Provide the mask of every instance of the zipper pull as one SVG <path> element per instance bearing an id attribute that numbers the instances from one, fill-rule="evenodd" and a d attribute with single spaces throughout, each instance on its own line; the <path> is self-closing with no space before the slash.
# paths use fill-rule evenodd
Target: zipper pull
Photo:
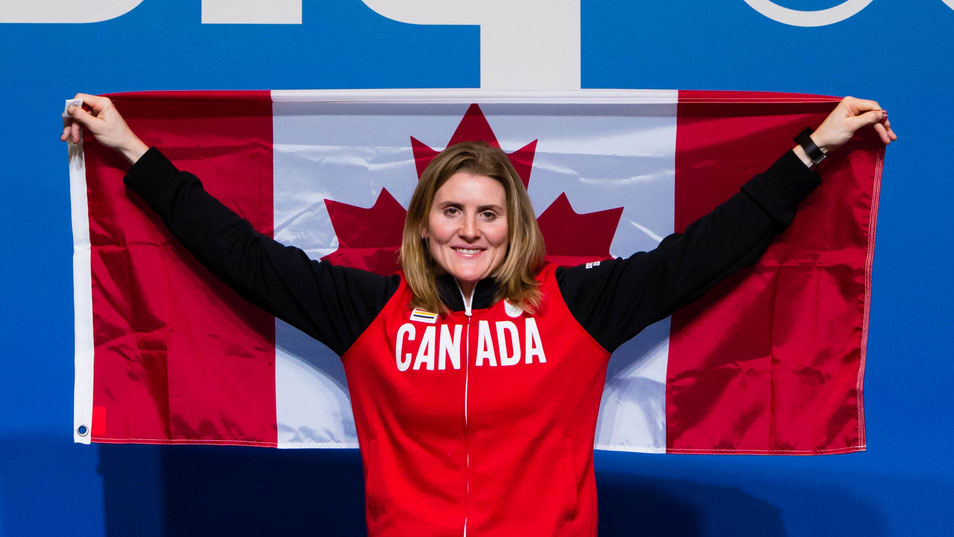
<path id="1" fill-rule="evenodd" d="M 457 283 L 458 290 L 460 293 L 463 301 L 465 314 L 469 319 L 472 314 L 472 303 L 474 292 L 475 294 L 476 286 L 475 284 L 473 291 L 472 289 L 470 297 L 465 296 L 459 284 L 455 278 L 455 283 Z"/>

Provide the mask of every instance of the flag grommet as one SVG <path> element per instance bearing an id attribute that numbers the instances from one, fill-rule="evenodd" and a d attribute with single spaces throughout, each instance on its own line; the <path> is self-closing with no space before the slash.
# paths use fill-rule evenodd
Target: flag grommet
<path id="1" fill-rule="evenodd" d="M 82 437 L 83 437 L 87 436 L 89 432 L 89 428 L 85 425 L 79 425 L 77 428 L 77 434 Z"/>

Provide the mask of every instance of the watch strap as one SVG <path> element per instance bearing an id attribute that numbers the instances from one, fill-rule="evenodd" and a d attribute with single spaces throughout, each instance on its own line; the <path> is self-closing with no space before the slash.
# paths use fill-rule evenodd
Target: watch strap
<path id="1" fill-rule="evenodd" d="M 813 128 L 807 128 L 794 137 L 794 141 L 802 147 L 808 157 L 812 162 L 812 166 L 817 165 L 824 160 L 827 156 L 814 142 L 810 136 L 813 132 Z"/>

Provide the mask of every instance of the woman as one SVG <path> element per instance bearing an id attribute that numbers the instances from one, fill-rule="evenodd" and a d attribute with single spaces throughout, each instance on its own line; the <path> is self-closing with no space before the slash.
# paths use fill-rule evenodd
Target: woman
<path id="1" fill-rule="evenodd" d="M 543 264 L 543 243 L 525 188 L 503 152 L 474 142 L 452 146 L 436 157 L 422 175 L 409 206 L 401 250 L 402 274 L 387 277 L 309 260 L 302 251 L 279 244 L 255 232 L 250 225 L 205 193 L 196 177 L 180 171 L 132 133 L 108 99 L 80 94 L 90 111 L 71 106 L 61 139 L 78 142 L 80 125 L 87 127 L 99 142 L 122 153 L 133 164 L 125 180 L 160 215 L 173 233 L 201 260 L 246 297 L 328 345 L 343 358 L 365 470 L 368 527 L 370 535 L 595 535 L 597 513 L 592 444 L 607 361 L 612 351 L 645 327 L 701 294 L 724 277 L 755 260 L 792 217 L 796 206 L 820 181 L 810 168 L 819 155 L 846 143 L 858 129 L 872 124 L 885 144 L 897 138 L 877 102 L 846 98 L 813 134 L 748 183 L 736 195 L 681 233 L 666 238 L 655 250 L 587 266 L 559 268 Z"/>

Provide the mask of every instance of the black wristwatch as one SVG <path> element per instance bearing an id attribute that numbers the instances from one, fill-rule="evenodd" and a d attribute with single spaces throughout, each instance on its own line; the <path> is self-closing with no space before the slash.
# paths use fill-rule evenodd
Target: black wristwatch
<path id="1" fill-rule="evenodd" d="M 816 166 L 824 160 L 827 156 L 814 142 L 810 136 L 813 132 L 813 129 L 809 127 L 805 129 L 800 133 L 794 137 L 794 141 L 802 147 L 808 157 L 812 162 L 812 167 Z"/>

